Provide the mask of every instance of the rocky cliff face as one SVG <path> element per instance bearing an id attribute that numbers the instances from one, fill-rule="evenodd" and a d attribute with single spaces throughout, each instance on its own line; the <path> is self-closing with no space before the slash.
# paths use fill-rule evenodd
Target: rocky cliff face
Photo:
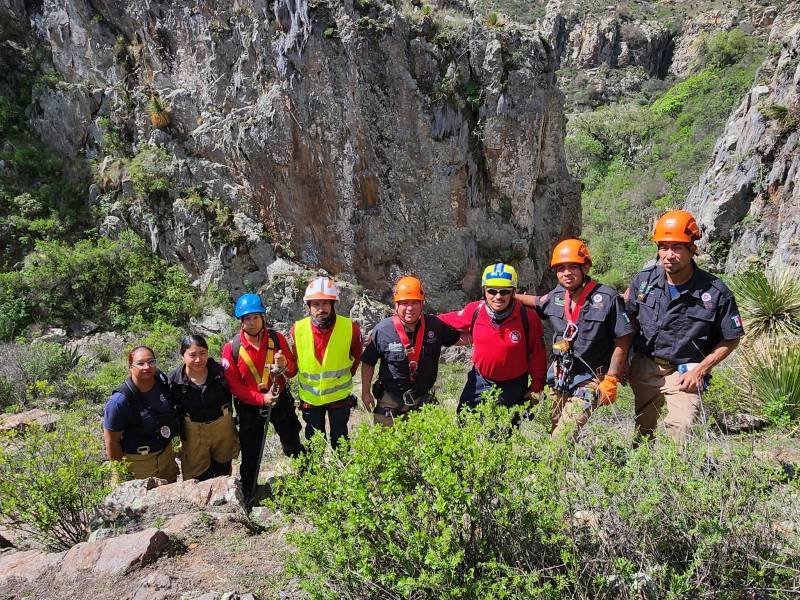
<path id="1" fill-rule="evenodd" d="M 27 28 L 27 35 L 46 48 L 58 80 L 35 91 L 30 113 L 30 124 L 62 153 L 97 160 L 97 179 L 89 198 L 109 214 L 102 228 L 109 234 L 128 226 L 140 232 L 166 257 L 183 263 L 201 282 L 219 281 L 232 291 L 262 285 L 277 252 L 291 255 L 307 265 L 349 275 L 364 287 L 384 291 L 398 274 L 414 271 L 424 279 L 436 304 L 451 306 L 475 291 L 482 265 L 498 257 L 514 260 L 526 284 L 542 283 L 547 254 L 554 240 L 579 231 L 579 193 L 565 166 L 563 99 L 555 84 L 556 57 L 533 30 L 519 27 L 491 28 L 456 14 L 430 16 L 402 3 L 303 0 L 240 0 L 225 8 L 215 2 L 121 2 L 80 0 L 32 2 L 1 0 L 0 17 Z M 169 125 L 150 123 L 146 106 L 154 99 L 168 110 Z"/>
<path id="2" fill-rule="evenodd" d="M 775 19 L 770 35 L 770 55 L 761 67 L 754 86 L 730 118 L 715 148 L 712 164 L 688 196 L 687 208 L 696 214 L 704 233 L 702 247 L 708 251 L 718 268 L 734 273 L 752 264 L 778 266 L 800 264 L 800 155 L 798 151 L 800 116 L 800 12 L 795 4 Z"/>

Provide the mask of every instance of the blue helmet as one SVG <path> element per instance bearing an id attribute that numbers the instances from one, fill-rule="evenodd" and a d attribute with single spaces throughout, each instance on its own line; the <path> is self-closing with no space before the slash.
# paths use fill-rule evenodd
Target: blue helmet
<path id="1" fill-rule="evenodd" d="M 247 293 L 240 296 L 237 300 L 235 306 L 235 317 L 239 319 L 249 314 L 253 314 L 257 313 L 261 314 L 265 314 L 267 311 L 263 304 L 259 295 L 251 293 Z"/>

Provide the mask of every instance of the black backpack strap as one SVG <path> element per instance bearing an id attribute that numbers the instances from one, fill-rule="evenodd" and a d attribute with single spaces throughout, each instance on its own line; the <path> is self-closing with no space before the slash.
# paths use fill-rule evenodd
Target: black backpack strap
<path id="1" fill-rule="evenodd" d="M 526 307 L 520 304 L 520 316 L 524 332 L 525 345 L 526 351 L 526 355 L 529 362 L 530 360 L 530 351 L 528 342 L 530 335 L 530 330 L 528 310 Z"/>
<path id="2" fill-rule="evenodd" d="M 241 346 L 241 333 L 237 333 L 230 341 L 231 345 L 232 353 L 234 364 L 238 366 L 239 353 Z"/>
<path id="3" fill-rule="evenodd" d="M 481 302 L 475 310 L 472 315 L 470 328 L 469 330 L 470 334 L 472 334 L 474 329 L 475 324 L 478 317 L 483 306 L 483 302 Z"/>
<path id="4" fill-rule="evenodd" d="M 267 329 L 268 334 L 273 343 L 275 353 L 276 352 L 282 349 L 278 336 L 277 332 L 272 329 Z"/>

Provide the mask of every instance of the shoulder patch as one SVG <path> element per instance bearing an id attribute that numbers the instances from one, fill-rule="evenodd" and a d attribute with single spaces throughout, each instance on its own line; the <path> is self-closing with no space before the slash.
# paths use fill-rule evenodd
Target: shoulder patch
<path id="1" fill-rule="evenodd" d="M 230 362 L 225 358 L 223 357 L 221 360 L 221 365 L 223 369 L 224 370 L 228 370 L 230 366 Z"/>

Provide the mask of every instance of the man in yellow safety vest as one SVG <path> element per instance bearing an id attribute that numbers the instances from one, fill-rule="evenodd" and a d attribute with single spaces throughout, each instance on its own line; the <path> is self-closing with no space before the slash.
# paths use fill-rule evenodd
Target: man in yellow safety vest
<path id="1" fill-rule="evenodd" d="M 361 334 L 358 325 L 349 319 L 335 313 L 335 303 L 339 298 L 339 291 L 332 279 L 325 277 L 318 277 L 309 284 L 303 298 L 308 307 L 309 316 L 296 322 L 291 330 L 298 367 L 297 379 L 302 415 L 306 424 L 305 435 L 309 440 L 317 430 L 325 434 L 325 416 L 328 415 L 331 445 L 335 448 L 341 439 L 347 437 L 350 412 L 357 402 L 352 393 L 352 379 L 359 364 L 362 350 Z"/>

